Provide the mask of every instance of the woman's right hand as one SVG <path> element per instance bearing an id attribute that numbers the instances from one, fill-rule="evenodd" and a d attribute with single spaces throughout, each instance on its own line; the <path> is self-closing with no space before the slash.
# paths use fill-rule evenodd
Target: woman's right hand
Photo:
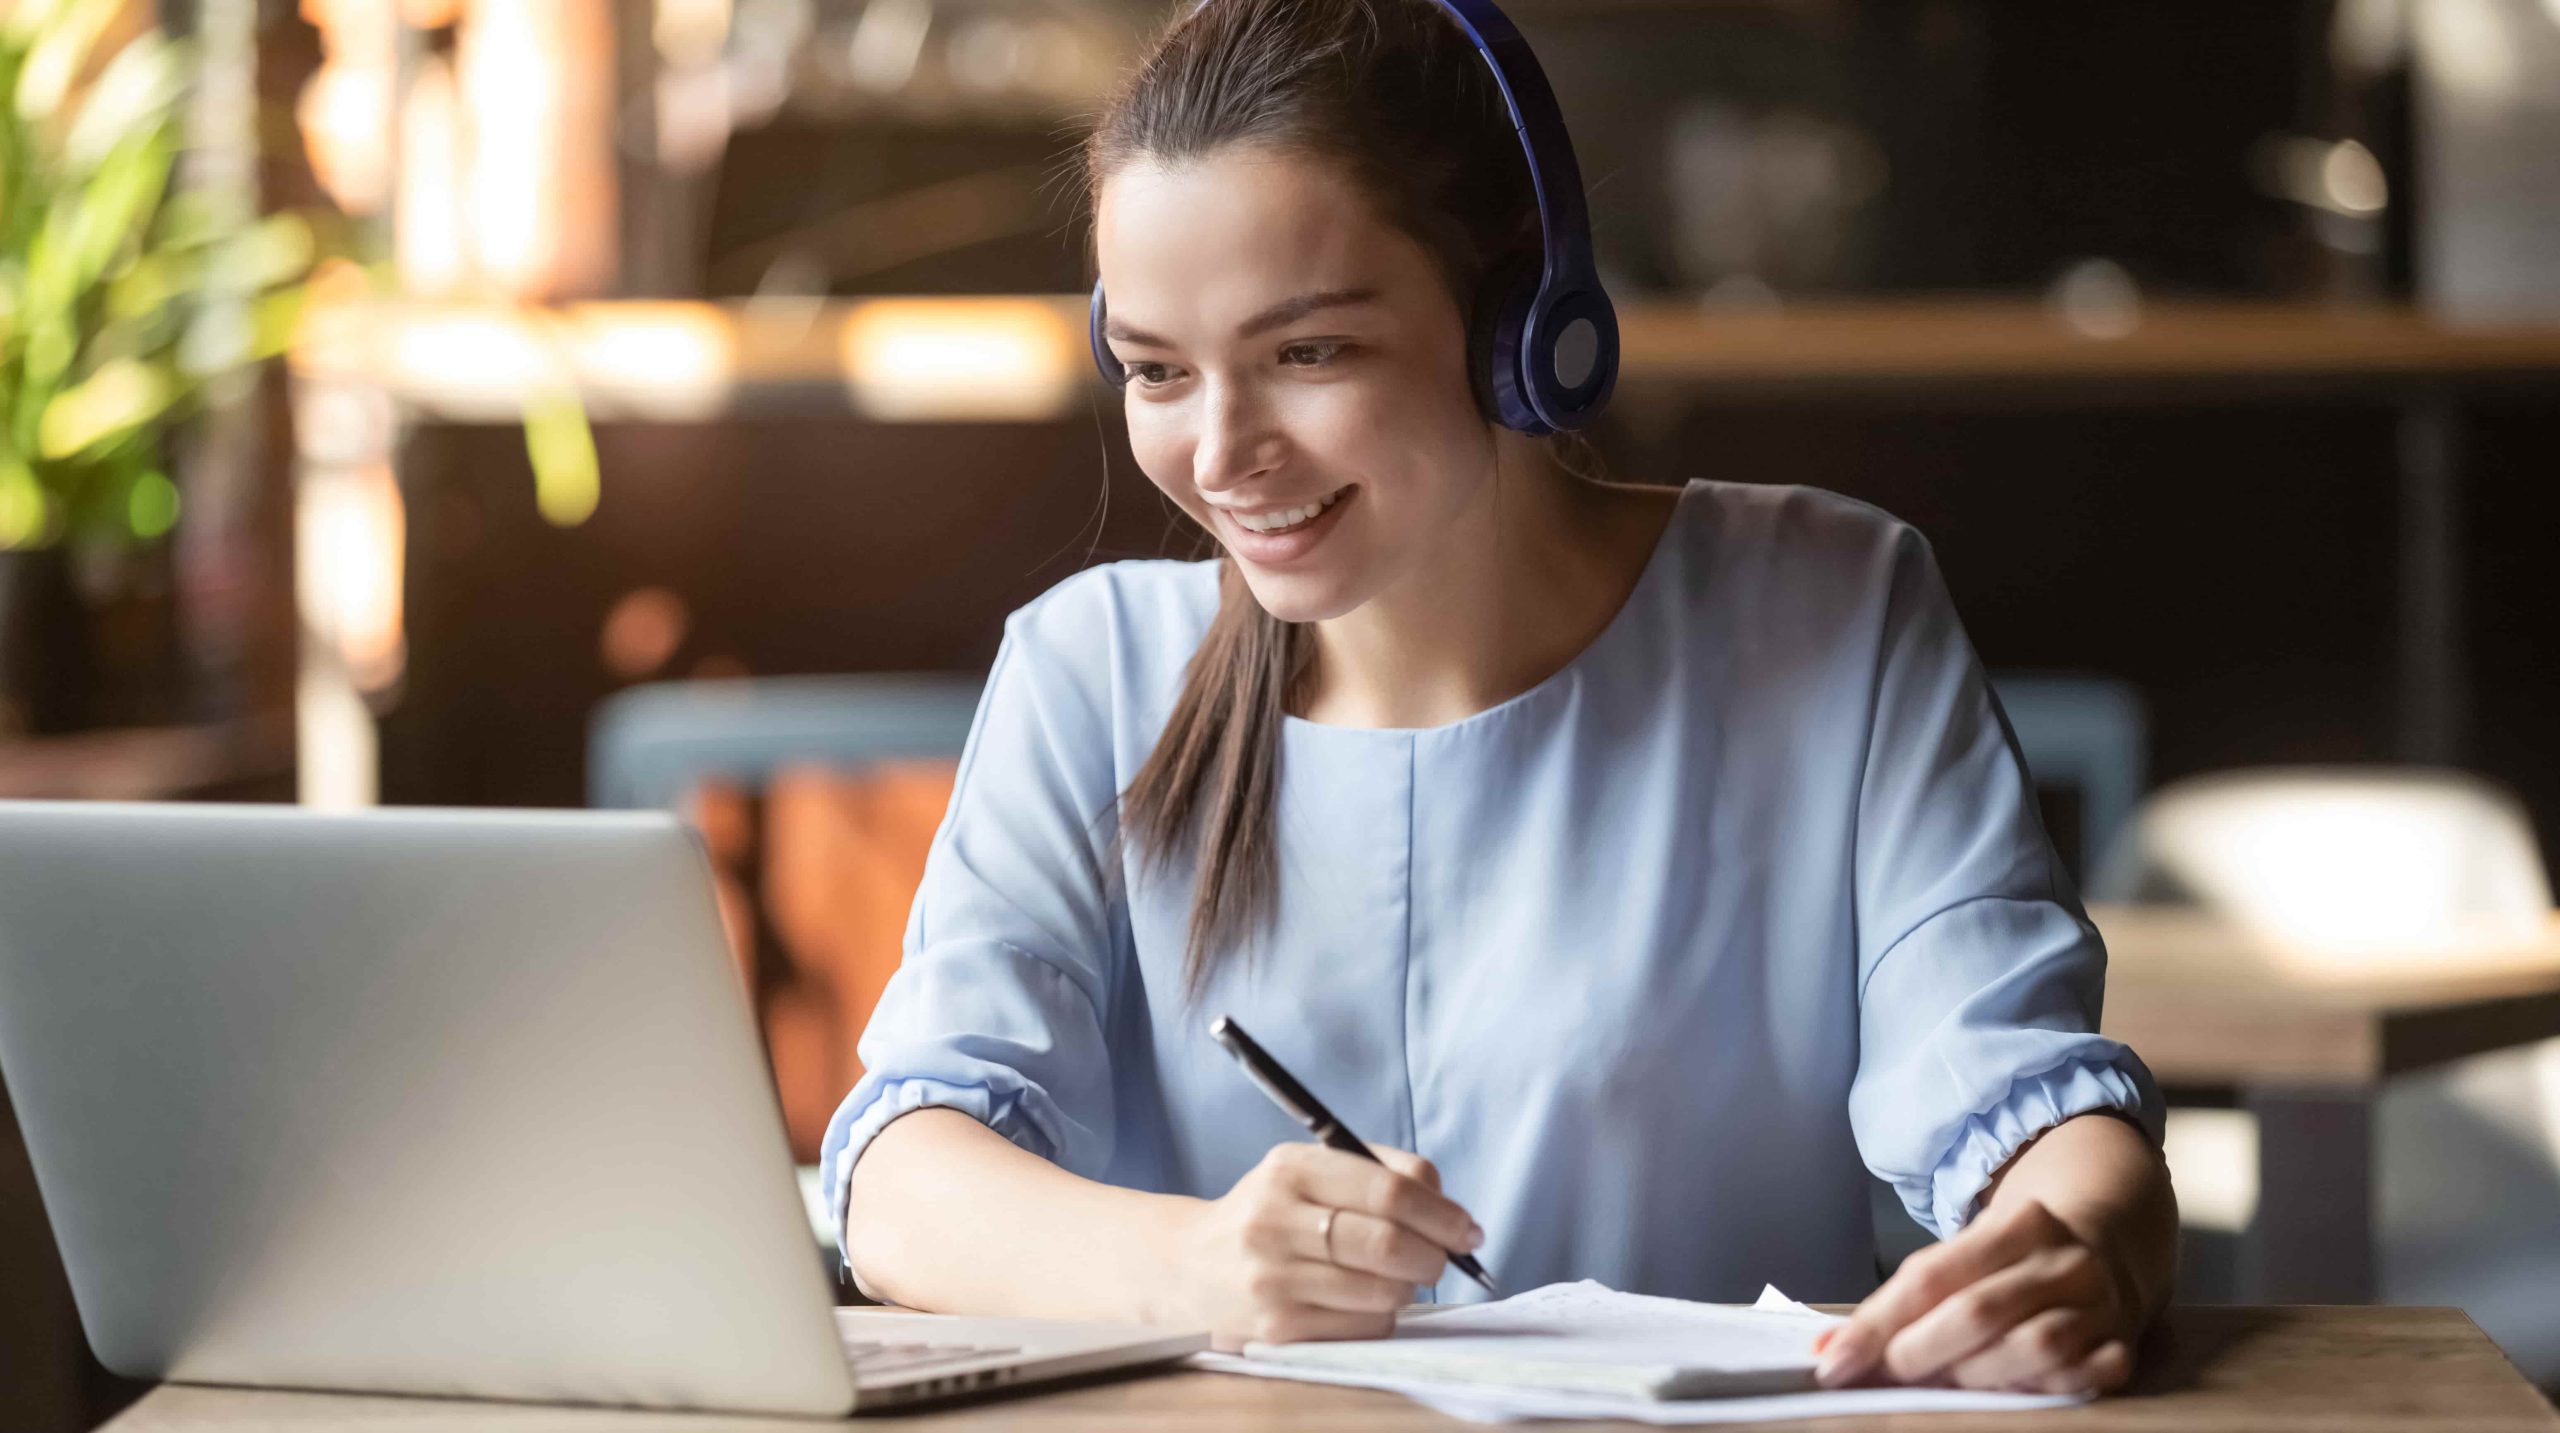
<path id="1" fill-rule="evenodd" d="M 1246 1342 L 1386 1337 L 1417 1286 L 1437 1282 L 1451 1251 L 1472 1252 L 1484 1236 L 1465 1210 L 1439 1193 L 1438 1173 L 1429 1162 L 1409 1152 L 1372 1145 L 1385 1167 L 1315 1143 L 1277 1145 L 1223 1197 L 1196 1206 L 1175 1237 L 1177 1302 L 1191 1323 L 1207 1325 L 1219 1350 L 1236 1351 Z"/>

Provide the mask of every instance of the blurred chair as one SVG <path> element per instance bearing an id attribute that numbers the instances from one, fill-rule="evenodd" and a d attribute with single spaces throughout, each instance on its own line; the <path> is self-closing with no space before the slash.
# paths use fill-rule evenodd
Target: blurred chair
<path id="1" fill-rule="evenodd" d="M 2199 903 L 2335 965 L 2338 975 L 2388 977 L 2416 960 L 2448 966 L 2534 938 L 2549 922 L 2553 893 L 2528 814 L 2512 792 L 2466 772 L 2400 768 L 2283 768 L 2220 773 L 2177 781 L 2152 796 L 2108 861 L 2098 884 L 2113 896 Z M 2383 1302 L 2461 1305 L 2537 1383 L 2560 1383 L 2560 1179 L 2560 1040 L 2473 1058 L 2392 1081 L 2373 1102 L 2378 1292 Z M 2255 1163 L 2254 1148 L 2224 1151 L 2223 1161 Z M 2246 1122 L 2244 1111 L 2220 1111 L 2224 1123 Z"/>
<path id="2" fill-rule="evenodd" d="M 679 808 L 690 788 L 708 777 L 759 786 L 785 766 L 815 762 L 847 770 L 899 759 L 957 759 L 984 683 L 977 677 L 946 674 L 884 674 L 831 677 L 792 677 L 651 684 L 624 690 L 600 704 L 590 726 L 588 803 L 596 808 Z"/>
<path id="3" fill-rule="evenodd" d="M 2101 866 L 2095 886 L 2114 898 L 2199 904 L 2268 935 L 2350 959 L 2357 951 L 2445 951 L 2531 942 L 2540 934 L 2554 899 L 2529 817 L 2517 797 L 2485 779 L 2457 771 L 2397 768 L 2266 768 L 2189 777 L 2158 791 Z"/>
<path id="4" fill-rule="evenodd" d="M 2102 676 L 2060 673 L 1994 672 L 1989 679 L 2038 786 L 2059 785 L 2074 791 L 2078 813 L 2073 850 L 2066 852 L 2085 884 L 2111 843 L 2132 820 L 2148 774 L 2148 712 L 2138 690 L 2128 682 Z"/>
<path id="5" fill-rule="evenodd" d="M 657 807 L 682 812 L 701 832 L 713 866 L 724 919 L 764 1035 L 793 1152 L 804 1164 L 814 1160 L 828 1117 L 861 1072 L 854 1045 L 900 957 L 904 927 L 931 841 L 947 807 L 982 683 L 974 676 L 905 674 L 708 681 L 635 687 L 602 702 L 591 723 L 589 788 L 592 806 Z"/>

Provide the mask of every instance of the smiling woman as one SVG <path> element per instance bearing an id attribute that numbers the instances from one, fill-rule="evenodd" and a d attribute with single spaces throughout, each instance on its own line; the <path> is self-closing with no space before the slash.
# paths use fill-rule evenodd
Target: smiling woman
<path id="1" fill-rule="evenodd" d="M 1580 199 L 1530 58 L 1486 0 L 1206 0 L 1168 28 L 1088 144 L 1098 274 L 1090 346 L 1123 393 L 1133 453 L 1152 482 L 1220 545 L 1212 562 L 1110 564 L 1070 580 L 1011 618 L 891 981 L 860 1044 L 865 1075 L 835 1116 L 822 1155 L 850 1269 L 866 1291 L 932 1310 L 1105 1316 L 1209 1326 L 1220 1342 L 1380 1335 L 1412 1297 L 1476 1298 L 1449 1256 L 1475 1251 L 1508 1288 L 1589 1278 L 1637 1292 L 1734 1301 L 1771 1282 L 1824 1299 L 1868 1293 L 1876 1270 L 1863 1164 L 1946 1242 L 1872 1297 L 1824 1350 L 1824 1375 L 2087 1391 L 2125 1379 L 2133 1340 L 2165 1294 L 2175 1229 L 2152 1080 L 2132 1051 L 2095 1033 L 2104 956 L 2037 821 L 2033 790 L 1925 543 L 1908 526 L 1845 498 L 1774 485 L 1615 486 L 1581 475 L 1549 434 L 1597 411 L 1613 373 L 1614 320 L 1573 254 Z M 1204 1033 L 1214 1013 L 1245 1023 L 1349 1125 L 1390 1140 L 1377 1163 L 1302 1141 Z"/>
<path id="2" fill-rule="evenodd" d="M 1228 555 L 1227 591 L 1163 736 L 1123 800 L 1124 830 L 1159 859 L 1206 821 L 1190 936 L 1189 984 L 1196 991 L 1214 956 L 1266 923 L 1276 893 L 1270 805 L 1282 716 L 1322 713 L 1324 622 L 1338 639 L 1382 630 L 1455 592 L 1481 589 L 1506 556 L 1493 529 L 1509 474 L 1515 518 L 1557 504 L 1564 440 L 1534 440 L 1500 428 L 1480 359 L 1513 277 L 1541 256 L 1536 186 L 1497 85 L 1458 29 L 1427 6 L 1205 5 L 1169 35 L 1091 137 L 1086 156 L 1101 290 L 1111 294 L 1104 360 L 1124 370 L 1132 453 L 1156 485 L 1222 543 Z M 1551 670 L 1593 635 L 1587 614 L 1547 643 L 1521 643 L 1519 626 L 1499 624 L 1528 662 Z M 1612 554 L 1599 619 L 1616 607 L 1648 535 Z M 1459 714 L 1510 692 L 1465 693 Z M 1515 691 L 1546 672 L 1497 673 Z M 1369 706 L 1372 725 L 1413 721 Z"/>

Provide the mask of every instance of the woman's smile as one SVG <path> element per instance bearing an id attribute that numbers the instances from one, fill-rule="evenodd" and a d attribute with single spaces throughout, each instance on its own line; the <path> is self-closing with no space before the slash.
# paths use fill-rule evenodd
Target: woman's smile
<path id="1" fill-rule="evenodd" d="M 1356 484 L 1336 490 L 1313 502 L 1289 508 L 1242 512 L 1211 503 L 1220 540 L 1239 558 L 1267 567 L 1292 563 L 1314 549 L 1340 523 L 1343 511 L 1355 500 L 1359 490 Z"/>

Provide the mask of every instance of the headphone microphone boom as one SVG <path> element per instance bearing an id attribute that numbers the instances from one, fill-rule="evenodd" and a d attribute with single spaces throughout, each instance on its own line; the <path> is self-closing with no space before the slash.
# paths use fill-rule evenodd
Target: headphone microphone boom
<path id="1" fill-rule="evenodd" d="M 1543 252 L 1534 269 L 1524 264 L 1498 268 L 1475 299 L 1470 348 L 1470 367 L 1497 423 L 1532 436 L 1581 429 L 1598 417 L 1614 390 L 1619 364 L 1619 335 L 1615 311 L 1602 286 L 1593 253 L 1585 194 L 1568 132 L 1542 68 L 1515 26 L 1490 0 L 1430 0 L 1461 28 L 1488 65 L 1525 153 L 1539 217 Z M 1128 380 L 1105 338 L 1106 306 L 1102 284 L 1097 280 L 1090 301 L 1089 344 L 1103 378 L 1117 389 Z"/>

